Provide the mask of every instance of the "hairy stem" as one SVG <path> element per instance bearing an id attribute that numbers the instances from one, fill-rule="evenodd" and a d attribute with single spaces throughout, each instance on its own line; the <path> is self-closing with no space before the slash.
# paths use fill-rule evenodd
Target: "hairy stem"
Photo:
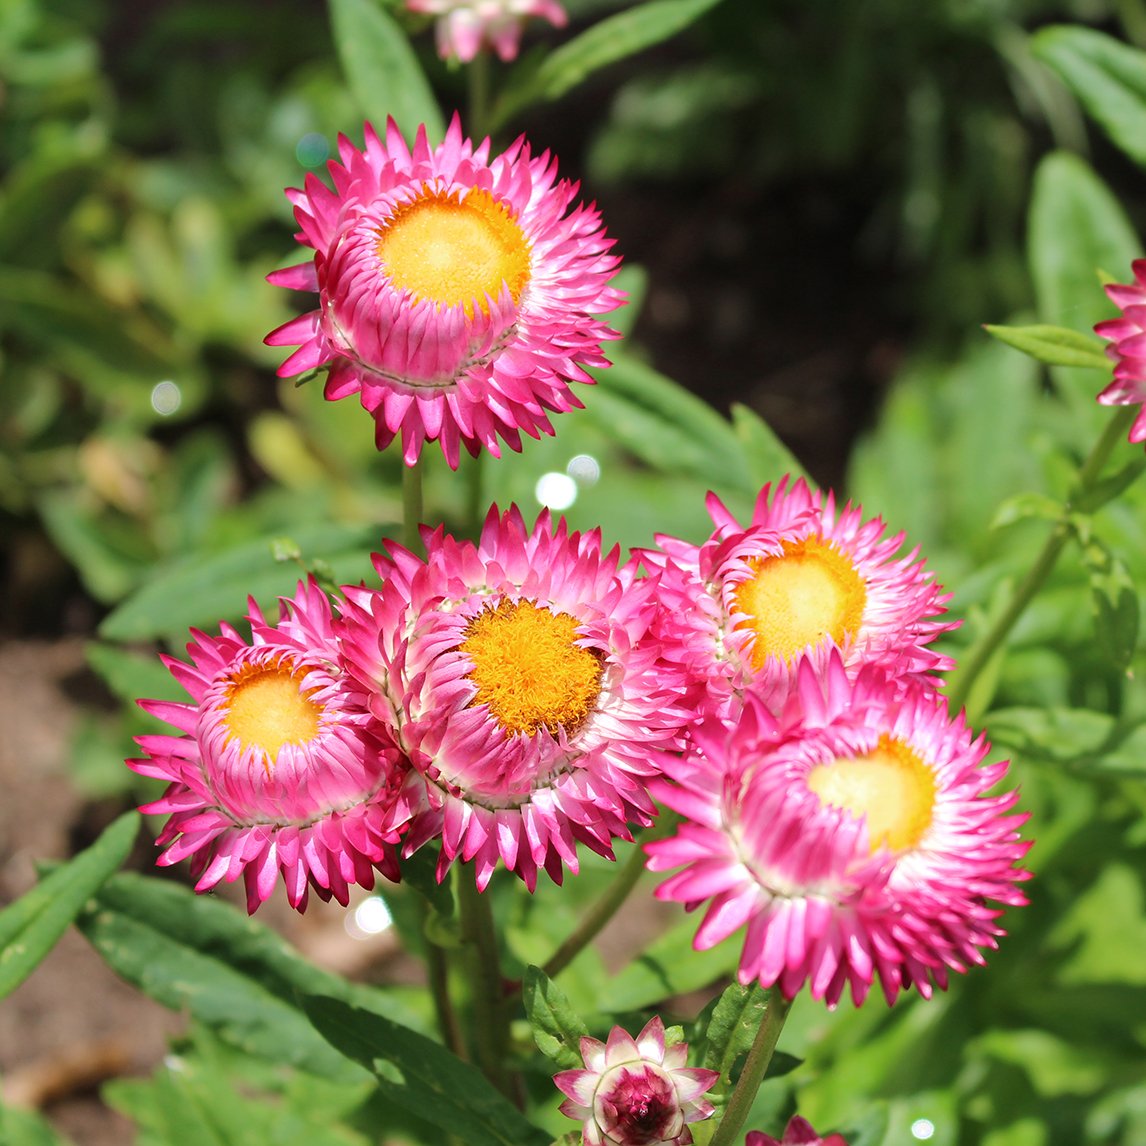
<path id="1" fill-rule="evenodd" d="M 1014 592 L 1006 607 L 987 630 L 972 645 L 962 660 L 958 670 L 951 675 L 947 696 L 950 710 L 955 713 L 964 706 L 975 682 L 1028 606 L 1043 586 L 1073 533 L 1070 518 L 1077 500 L 1094 488 L 1112 450 L 1125 434 L 1136 413 L 1136 408 L 1120 412 L 1109 421 L 1080 469 L 1071 493 L 1063 506 L 1061 515 L 1029 570 Z"/>
<path id="2" fill-rule="evenodd" d="M 729 1146 L 737 1142 L 773 1055 L 779 1036 L 787 1017 L 791 1004 L 783 999 L 777 987 L 772 987 L 761 1023 L 740 1076 L 730 1096 L 719 1125 L 708 1146 Z"/>

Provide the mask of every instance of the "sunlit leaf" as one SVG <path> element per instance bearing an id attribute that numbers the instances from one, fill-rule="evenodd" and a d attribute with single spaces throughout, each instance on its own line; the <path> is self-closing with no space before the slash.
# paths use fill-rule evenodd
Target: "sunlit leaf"
<path id="1" fill-rule="evenodd" d="M 139 814 L 130 811 L 109 826 L 97 841 L 66 864 L 61 865 L 23 896 L 0 912 L 0 997 L 8 995 L 34 970 L 89 899 L 123 862 L 130 851 L 139 827 Z"/>

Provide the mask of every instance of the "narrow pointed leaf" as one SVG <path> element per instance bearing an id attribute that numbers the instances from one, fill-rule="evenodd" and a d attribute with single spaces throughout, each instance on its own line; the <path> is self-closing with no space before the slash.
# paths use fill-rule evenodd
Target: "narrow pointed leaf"
<path id="1" fill-rule="evenodd" d="M 983 329 L 997 339 L 1048 365 L 1087 367 L 1106 370 L 1111 364 L 1103 351 L 1101 342 L 1094 336 L 1070 329 L 1051 325 L 1037 324 L 1018 327 L 986 324 Z"/>
<path id="2" fill-rule="evenodd" d="M 87 901 L 122 864 L 131 850 L 139 825 L 139 813 L 129 812 L 117 819 L 96 842 L 69 862 L 58 867 L 35 887 L 0 913 L 0 997 L 6 996 L 26 978 L 45 956 Z"/>
<path id="3" fill-rule="evenodd" d="M 550 52 L 537 70 L 522 84 L 508 91 L 495 111 L 495 121 L 499 126 L 521 109 L 539 101 L 556 100 L 602 69 L 657 44 L 682 31 L 721 0 L 653 0 L 632 7 L 602 20 L 578 36 Z"/>
<path id="4" fill-rule="evenodd" d="M 162 1004 L 175 1010 L 186 1010 L 230 1045 L 274 1062 L 282 1062 L 324 1077 L 352 1082 L 363 1078 L 361 1072 L 318 1035 L 299 1008 L 299 994 L 317 989 L 389 1013 L 404 1022 L 419 1022 L 419 1017 L 392 992 L 354 985 L 311 964 L 268 928 L 221 901 L 167 881 L 125 873 L 110 881 L 77 922 L 83 933 L 115 972 Z"/>
<path id="5" fill-rule="evenodd" d="M 549 1146 L 550 1136 L 534 1126 L 478 1071 L 429 1038 L 380 1016 L 332 998 L 311 994 L 303 1002 L 315 1029 L 347 1058 L 373 1072 L 383 1097 L 450 1133 L 464 1132 L 466 1146 Z"/>
<path id="6" fill-rule="evenodd" d="M 1089 113 L 1104 129 L 1116 145 L 1139 164 L 1146 165 L 1146 53 L 1095 30 L 1070 25 L 1044 28 L 1032 38 L 1033 53 L 1058 72 Z"/>
<path id="7" fill-rule="evenodd" d="M 439 109 L 427 79 L 408 40 L 393 18 L 370 0 L 329 0 L 335 42 L 343 70 L 364 114 L 380 129 L 388 116 L 394 119 L 408 139 L 412 139 L 418 125 L 425 124 L 430 143 L 438 143 L 444 136 L 444 127 Z"/>

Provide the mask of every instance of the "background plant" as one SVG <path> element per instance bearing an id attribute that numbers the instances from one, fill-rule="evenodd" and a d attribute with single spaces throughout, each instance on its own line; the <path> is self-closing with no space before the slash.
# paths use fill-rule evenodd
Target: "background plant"
<path id="1" fill-rule="evenodd" d="M 487 94 L 489 126 L 583 141 L 586 184 L 630 196 L 670 186 L 678 209 L 719 171 L 763 196 L 815 185 L 826 200 L 857 179 L 874 193 L 841 212 L 867 268 L 898 269 L 887 295 L 904 364 L 850 458 L 843 489 L 922 547 L 966 622 L 949 647 L 965 666 L 1050 534 L 1063 543 L 1046 581 L 967 693 L 970 714 L 1017 767 L 1036 827 L 1036 894 L 992 964 L 937 1000 L 834 1012 L 798 999 L 782 1045 L 805 1063 L 765 1084 L 751 1124 L 778 1128 L 794 1097 L 813 1124 L 850 1130 L 849 1143 L 901 1142 L 925 1119 L 936 1143 L 1132 1143 L 1146 1133 L 1141 1065 L 1143 878 L 1142 694 L 1137 684 L 1137 586 L 1144 568 L 1137 452 L 1112 434 L 1108 464 L 1078 487 L 1078 467 L 1111 418 L 1092 403 L 1109 374 L 1097 340 L 1026 340 L 1049 370 L 967 328 L 980 322 L 1059 326 L 1083 335 L 1110 312 L 1095 270 L 1121 280 L 1141 245 L 1108 180 L 1136 214 L 1146 95 L 1138 8 L 1048 4 L 816 7 L 728 1 L 680 6 L 675 35 L 567 90 L 544 68 L 560 54 L 539 42 Z M 171 689 L 150 645 L 182 646 L 187 627 L 241 614 L 247 592 L 267 603 L 294 584 L 301 564 L 352 581 L 400 516 L 398 460 L 374 451 L 360 413 L 269 382 L 276 359 L 257 339 L 289 314 L 262 276 L 285 257 L 291 220 L 280 190 L 323 162 L 337 132 L 393 108 L 395 71 L 368 66 L 401 41 L 368 3 L 262 8 L 194 3 L 129 16 L 115 6 L 28 3 L 8 5 L 0 22 L 6 93 L 2 203 L 3 511 L 10 538 L 8 628 L 78 601 L 81 628 L 103 616 L 91 663 L 123 700 Z M 312 970 L 261 928 L 151 876 L 113 875 L 130 843 L 124 824 L 2 916 L 10 988 L 73 916 L 120 973 L 196 1019 L 174 1070 L 107 1087 L 108 1099 L 137 1119 L 145 1142 L 200 1137 L 365 1141 L 385 1131 L 433 1142 L 435 1132 L 381 1101 L 401 1085 L 381 1066 L 375 1083 L 321 1035 L 348 1030 L 411 1055 L 432 1024 L 424 999 L 406 990 L 356 987 Z M 675 365 L 652 345 L 653 363 L 626 344 L 581 413 L 563 417 L 557 435 L 481 473 L 484 500 L 535 506 L 538 479 L 592 456 L 603 477 L 577 484 L 570 522 L 631 546 L 661 529 L 700 539 L 708 487 L 743 515 L 760 484 L 799 466 L 746 404 L 718 413 L 667 380 Z M 589 1016 L 596 1031 L 667 998 L 720 983 L 735 952 L 694 953 L 685 920 L 612 979 L 589 949 L 561 973 L 558 1000 L 541 980 L 532 988 L 554 1013 Z M 493 887 L 513 975 L 545 959 L 612 875 L 604 864 L 528 900 Z M 135 800 L 122 758 L 146 719 L 129 707 L 77 749 L 77 768 L 91 788 Z M 430 85 L 401 87 L 407 125 L 469 99 L 461 76 L 433 59 L 425 36 L 414 42 Z M 468 496 L 441 465 L 427 473 L 427 518 L 464 521 Z M 418 894 L 401 890 L 392 904 L 406 943 L 422 945 Z M 539 1120 L 563 1132 L 548 1072 L 530 1078 Z M 816 296 L 800 266 L 767 268 L 785 292 Z M 644 278 L 630 267 L 625 323 L 639 331 Z M 608 14 L 610 5 L 569 5 L 577 33 Z M 1100 22 L 1119 39 L 1079 27 L 1031 29 L 1072 18 Z M 49 1132 L 14 1112 L 4 1125 L 29 1136 Z M 339 999 L 299 1011 L 298 992 Z M 719 1055 L 742 1054 L 736 1022 Z"/>

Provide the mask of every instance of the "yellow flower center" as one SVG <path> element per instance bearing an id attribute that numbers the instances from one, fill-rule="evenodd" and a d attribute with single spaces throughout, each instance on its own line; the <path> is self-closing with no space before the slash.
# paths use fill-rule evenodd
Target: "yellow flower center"
<path id="1" fill-rule="evenodd" d="M 424 188 L 420 197 L 399 206 L 378 232 L 377 252 L 391 281 L 399 288 L 443 306 L 463 304 L 466 316 L 472 318 L 475 306 L 489 314 L 487 296 L 496 299 L 505 283 L 517 304 L 530 276 L 530 246 L 509 209 L 484 190 L 474 189 L 459 198 Z"/>
<path id="2" fill-rule="evenodd" d="M 823 804 L 844 809 L 855 817 L 866 816 L 871 852 L 885 845 L 895 853 L 917 846 L 931 824 L 937 787 L 934 771 L 903 741 L 883 735 L 872 752 L 855 758 L 839 759 L 813 767 L 807 778 L 807 785 Z"/>
<path id="3" fill-rule="evenodd" d="M 317 735 L 323 708 L 302 691 L 301 683 L 306 674 L 305 670 L 284 659 L 273 665 L 248 665 L 237 671 L 230 681 L 222 722 L 228 731 L 228 741 L 237 740 L 241 748 L 254 747 L 262 751 L 268 774 L 283 744 L 305 744 Z"/>
<path id="4" fill-rule="evenodd" d="M 751 656 L 753 669 L 761 669 L 770 654 L 789 662 L 809 645 L 817 645 L 827 636 L 840 646 L 846 637 L 854 637 L 861 626 L 866 599 L 865 583 L 847 556 L 828 543 L 809 537 L 799 541 L 784 541 L 782 554 L 749 560 L 754 574 L 735 588 L 734 597 L 738 610 L 748 615 L 737 627 L 752 631 Z"/>
<path id="5" fill-rule="evenodd" d="M 569 733 L 579 727 L 591 712 L 599 696 L 602 667 L 598 653 L 577 645 L 577 621 L 565 613 L 554 613 L 529 601 L 502 602 L 495 608 L 487 608 L 467 625 L 460 651 L 474 663 L 469 676 L 478 689 L 471 704 L 486 704 L 495 720 L 507 733 L 531 735 L 543 726 L 552 734 L 561 726 Z"/>

